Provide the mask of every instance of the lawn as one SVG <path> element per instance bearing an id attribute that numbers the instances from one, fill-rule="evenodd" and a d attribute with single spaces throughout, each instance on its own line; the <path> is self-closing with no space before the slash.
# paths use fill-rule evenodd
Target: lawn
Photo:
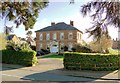
<path id="1" fill-rule="evenodd" d="M 61 60 L 63 60 L 64 56 L 63 55 L 53 54 L 49 54 L 51 55 L 40 57 L 43 58 L 53 58 Z"/>

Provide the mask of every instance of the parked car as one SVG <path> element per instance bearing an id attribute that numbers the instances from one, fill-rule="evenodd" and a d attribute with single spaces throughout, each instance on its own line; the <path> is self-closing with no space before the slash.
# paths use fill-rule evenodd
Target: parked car
<path id="1" fill-rule="evenodd" d="M 37 51 L 37 56 L 39 56 L 51 53 L 47 50 L 42 49 L 39 51 Z"/>

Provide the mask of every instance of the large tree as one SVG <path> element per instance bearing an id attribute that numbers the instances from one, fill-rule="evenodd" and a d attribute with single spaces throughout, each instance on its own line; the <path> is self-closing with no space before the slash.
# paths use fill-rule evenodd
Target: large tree
<path id="1" fill-rule="evenodd" d="M 48 3 L 48 0 L 21 0 L 23 1 L 19 0 L 0 0 L 0 13 L 2 13 L 2 19 L 3 19 L 5 20 L 4 24 L 7 21 L 14 21 L 15 25 L 16 23 L 16 27 L 17 27 L 22 24 L 25 26 L 25 30 L 32 29 L 35 23 L 40 11 L 41 10 L 46 7 L 47 7 Z M 6 26 L 6 24 L 5 24 L 5 28 Z"/>
<path id="2" fill-rule="evenodd" d="M 110 1 L 106 0 L 94 0 L 96 1 L 92 1 L 82 6 L 82 7 L 81 11 L 84 16 L 89 15 L 87 14 L 91 14 L 91 17 L 93 21 L 93 26 L 91 28 L 87 29 L 87 32 L 91 33 L 90 34 L 90 36 L 94 36 L 94 38 L 98 39 L 96 40 L 100 39 L 103 34 L 107 35 L 108 37 L 108 27 L 106 26 L 111 25 L 112 25 L 118 28 L 120 28 L 120 4 L 119 0 L 108 0 Z M 94 10 L 94 14 L 93 12 Z"/>

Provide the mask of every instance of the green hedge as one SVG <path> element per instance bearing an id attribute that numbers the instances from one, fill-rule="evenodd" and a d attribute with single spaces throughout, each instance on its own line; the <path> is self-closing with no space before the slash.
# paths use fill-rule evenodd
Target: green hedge
<path id="1" fill-rule="evenodd" d="M 2 63 L 14 64 L 18 64 L 27 66 L 31 66 L 36 65 L 38 61 L 36 56 L 36 52 L 31 50 L 32 51 L 23 50 L 25 51 L 21 51 L 7 50 L 2 50 Z"/>
<path id="2" fill-rule="evenodd" d="M 64 56 L 64 61 L 63 65 L 64 63 L 64 68 L 70 70 L 95 70 L 99 71 L 100 70 L 104 71 L 109 70 L 116 70 L 120 68 L 120 66 L 119 61 L 120 63 L 119 55 L 113 55 L 105 54 L 91 53 L 65 53 Z"/>

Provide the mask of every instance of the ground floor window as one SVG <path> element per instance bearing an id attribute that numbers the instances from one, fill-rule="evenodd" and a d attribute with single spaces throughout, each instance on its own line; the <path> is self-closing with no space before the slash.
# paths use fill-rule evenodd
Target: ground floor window
<path id="1" fill-rule="evenodd" d="M 73 44 L 72 43 L 68 43 L 68 50 L 71 51 L 72 51 Z"/>
<path id="2" fill-rule="evenodd" d="M 40 43 L 39 50 L 41 50 L 43 46 L 42 47 L 42 43 L 41 45 Z"/>

